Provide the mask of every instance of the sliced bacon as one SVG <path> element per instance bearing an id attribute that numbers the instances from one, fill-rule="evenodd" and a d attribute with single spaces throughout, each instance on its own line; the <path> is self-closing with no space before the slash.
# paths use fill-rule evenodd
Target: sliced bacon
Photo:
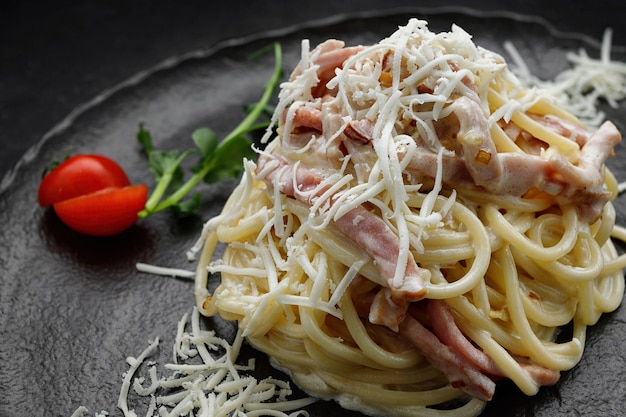
<path id="1" fill-rule="evenodd" d="M 408 303 L 402 299 L 394 298 L 392 291 L 386 288 L 381 288 L 376 294 L 373 299 L 367 316 L 370 323 L 384 326 L 396 332 L 399 330 L 399 324 L 404 318 L 407 312 Z"/>
<path id="2" fill-rule="evenodd" d="M 465 336 L 458 327 L 455 321 L 450 308 L 443 300 L 428 300 L 428 311 L 431 325 L 433 329 L 433 333 L 444 343 L 460 355 L 466 360 L 470 362 L 480 369 L 483 373 L 496 377 L 504 377 L 506 376 L 492 359 L 485 353 L 473 345 Z M 547 386 L 556 384 L 560 378 L 560 372 L 556 370 L 548 368 L 524 358 L 515 358 L 520 365 L 531 377 L 538 386 Z"/>
<path id="3" fill-rule="evenodd" d="M 423 318 L 417 306 L 424 302 L 413 304 L 408 314 L 404 315 L 398 326 L 397 334 L 403 339 L 409 342 L 414 348 L 418 350 L 431 365 L 445 374 L 452 386 L 460 389 L 470 395 L 487 402 L 492 398 L 495 391 L 495 382 L 487 376 L 475 365 L 471 362 L 466 360 L 459 352 L 444 343 L 432 332 L 420 322 Z M 385 297 L 384 293 L 385 289 L 381 289 L 375 294 L 371 292 L 364 294 L 356 291 L 352 299 L 359 316 L 365 318 L 380 314 L 376 309 L 388 307 L 381 303 L 376 303 L 377 299 Z"/>
<path id="4" fill-rule="evenodd" d="M 401 339 L 407 342 L 420 352 L 431 365 L 444 373 L 452 385 L 477 398 L 488 401 L 492 398 L 495 390 L 495 382 L 481 372 L 479 368 L 467 361 L 457 352 L 442 342 L 437 336 L 421 323 L 423 316 L 415 307 L 423 302 L 413 304 L 409 314 L 404 315 L 398 326 L 397 333 Z M 357 288 L 352 294 L 352 299 L 359 316 L 366 319 L 371 316 L 381 314 L 376 309 L 387 307 L 376 302 L 377 298 L 384 298 L 385 294 L 381 295 L 386 289 L 382 289 L 375 293 L 370 292 L 366 293 L 359 292 Z"/>
<path id="5" fill-rule="evenodd" d="M 305 105 L 298 107 L 294 110 L 290 125 L 291 125 L 291 131 L 288 135 L 286 131 L 283 134 L 283 144 L 294 149 L 299 149 L 307 145 L 311 141 L 313 136 L 319 134 L 322 130 L 322 113 L 319 109 L 309 105 Z M 282 121 L 284 125 L 289 110 L 284 110 Z"/>
<path id="6" fill-rule="evenodd" d="M 299 107 L 295 110 L 294 115 L 292 122 L 292 128 L 296 130 L 305 129 L 314 130 L 320 132 L 322 131 L 322 121 L 321 116 L 322 112 L 318 109 L 311 106 L 304 105 Z"/>
<path id="7" fill-rule="evenodd" d="M 417 265 L 413 257 L 409 255 L 405 269 L 404 277 L 402 282 L 398 287 L 394 284 L 393 280 L 400 251 L 399 241 L 398 237 L 379 216 L 372 214 L 362 206 L 358 206 L 343 215 L 334 222 L 336 226 L 353 240 L 371 256 L 392 290 L 394 300 L 418 301 L 426 296 L 426 290 L 423 284 L 422 272 Z"/>
<path id="8" fill-rule="evenodd" d="M 580 126 L 554 115 L 548 115 L 540 116 L 532 113 L 528 113 L 529 117 L 546 127 L 556 132 L 562 136 L 570 139 L 576 142 L 581 147 L 583 147 L 589 138 L 589 133 L 587 130 Z"/>
<path id="9" fill-rule="evenodd" d="M 621 135 L 613 123 L 608 121 L 602 124 L 599 129 L 592 134 L 581 150 L 581 155 L 577 165 L 570 164 L 563 156 L 556 154 L 549 159 L 551 167 L 563 178 L 566 186 L 560 196 L 567 200 L 579 203 L 579 214 L 591 222 L 598 218 L 606 202 L 611 198 L 611 194 L 604 188 L 604 178 L 602 167 L 605 161 L 612 153 L 614 148 L 621 140 Z"/>
<path id="10" fill-rule="evenodd" d="M 326 85 L 335 75 L 335 70 L 342 67 L 345 61 L 365 48 L 362 46 L 357 46 L 345 47 L 345 42 L 333 39 L 329 39 L 316 46 L 310 53 L 313 64 L 318 66 L 316 71 L 319 81 L 317 85 L 312 91 L 312 96 L 316 98 L 322 97 L 330 92 Z M 291 81 L 303 72 L 299 63 L 290 76 Z"/>
<path id="11" fill-rule="evenodd" d="M 492 182 L 497 181 L 502 174 L 502 165 L 496 148 L 490 134 L 488 121 L 479 104 L 475 101 L 462 95 L 449 105 L 453 112 L 457 117 L 459 123 L 459 127 L 456 137 L 461 146 L 466 168 L 473 179 L 475 184 L 481 186 L 489 186 Z"/>
<path id="12" fill-rule="evenodd" d="M 495 382 L 483 373 L 472 363 L 467 361 L 457 352 L 443 343 L 431 332 L 408 313 L 400 324 L 399 333 L 416 347 L 432 365 L 443 372 L 453 386 L 480 400 L 491 401 L 495 391 Z"/>
<path id="13" fill-rule="evenodd" d="M 346 127 L 343 133 L 350 139 L 356 140 L 363 143 L 369 143 L 373 141 L 373 135 L 374 123 L 366 118 L 361 120 L 355 120 L 351 121 Z"/>
<path id="14" fill-rule="evenodd" d="M 601 168 L 604 162 L 612 153 L 614 148 L 621 140 L 621 135 L 613 123 L 607 121 L 601 125 L 599 129 L 591 135 L 588 141 L 581 149 L 581 155 L 577 166 L 570 163 L 561 155 L 555 155 L 550 158 L 551 163 L 560 174 L 567 178 L 569 184 L 572 189 L 571 193 L 584 189 L 601 187 L 603 180 L 601 172 Z"/>
<path id="15" fill-rule="evenodd" d="M 559 381 L 560 377 L 560 372 L 556 370 L 545 367 L 535 363 L 529 362 L 523 358 L 518 358 L 516 359 L 522 368 L 528 373 L 538 386 L 550 386 L 554 385 Z"/>
<path id="16" fill-rule="evenodd" d="M 472 363 L 486 373 L 492 375 L 503 375 L 496 363 L 486 354 L 474 346 L 462 333 L 456 324 L 449 306 L 443 300 L 428 300 L 428 311 L 434 334 L 445 344 L 457 352 L 466 360 Z"/>
<path id="17" fill-rule="evenodd" d="M 267 173 L 263 179 L 270 187 L 277 188 L 285 195 L 296 199 L 303 202 L 308 205 L 312 205 L 316 196 L 323 193 L 323 189 L 318 190 L 315 194 L 311 193 L 319 186 L 324 178 L 308 169 L 290 163 L 285 159 L 275 155 L 269 156 L 263 154 L 259 156 L 257 171 L 262 172 L 266 164 L 272 161 L 278 162 L 274 169 Z"/>
<path id="18" fill-rule="evenodd" d="M 487 401 L 492 397 L 495 390 L 495 380 L 506 376 L 489 356 L 470 342 L 456 325 L 451 309 L 444 301 L 430 299 L 411 304 L 399 325 L 397 331 L 398 335 L 410 343 L 434 366 L 444 373 L 452 385 L 477 398 Z M 375 323 L 371 320 L 372 316 L 392 315 L 396 312 L 393 305 L 389 303 L 389 291 L 384 288 L 375 293 L 364 293 L 354 290 L 353 301 L 360 317 L 367 318 L 370 323 L 384 325 L 384 323 Z M 547 368 L 525 358 L 514 358 L 539 386 L 554 385 L 560 378 L 559 371 Z"/>
<path id="19" fill-rule="evenodd" d="M 423 273 L 410 253 L 409 254 L 403 279 L 400 285 L 395 285 L 394 278 L 397 262 L 400 251 L 399 238 L 380 217 L 370 212 L 362 206 L 358 206 L 348 211 L 334 222 L 338 229 L 348 236 L 374 260 L 382 276 L 387 282 L 393 293 L 393 297 L 402 306 L 405 301 L 414 301 L 422 299 L 427 294 L 424 285 Z M 317 189 L 324 178 L 305 167 L 291 164 L 284 160 L 275 159 L 281 162 L 278 166 L 266 175 L 265 180 L 268 186 L 279 189 L 281 193 L 294 198 L 308 205 L 312 205 L 316 198 L 324 192 L 325 188 Z M 259 171 L 268 162 L 264 158 L 260 158 Z"/>
<path id="20" fill-rule="evenodd" d="M 492 154 L 492 158 L 499 166 L 490 167 L 479 161 L 473 156 L 486 146 L 481 140 L 480 145 L 464 145 L 466 154 L 461 157 L 454 155 L 443 155 L 443 182 L 453 187 L 468 188 L 483 188 L 495 194 L 522 196 L 532 189 L 538 189 L 558 198 L 563 202 L 575 204 L 582 218 L 592 223 L 599 216 L 604 205 L 610 198 L 610 194 L 603 187 L 603 178 L 602 165 L 611 153 L 614 146 L 621 141 L 621 136 L 615 125 L 610 122 L 606 122 L 590 136 L 582 148 L 578 164 L 574 165 L 558 153 L 547 159 L 541 156 L 514 152 Z M 437 154 L 426 148 L 422 148 L 412 158 L 407 167 L 408 170 L 424 177 L 434 178 L 437 170 Z M 468 118 L 462 122 L 471 126 L 471 116 L 460 111 L 461 118 Z M 491 136 L 485 136 L 491 141 Z"/>

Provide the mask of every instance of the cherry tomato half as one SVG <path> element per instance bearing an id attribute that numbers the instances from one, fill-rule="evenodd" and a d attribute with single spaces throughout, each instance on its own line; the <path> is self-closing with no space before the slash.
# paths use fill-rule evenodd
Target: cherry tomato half
<path id="1" fill-rule="evenodd" d="M 130 182 L 124 170 L 113 160 L 105 156 L 92 154 L 81 154 L 70 157 L 46 175 L 40 184 L 38 192 L 38 199 L 40 206 L 49 206 L 64 200 L 92 193 L 110 187 L 115 187 L 119 188 L 129 186 Z"/>
<path id="2" fill-rule="evenodd" d="M 146 184 L 142 184 L 119 188 L 110 187 L 92 193 L 60 201 L 52 206 L 59 218 L 70 228 L 81 233 L 94 236 L 110 236 L 120 233 L 135 223 L 138 219 L 137 213 L 145 207 L 148 191 Z"/>

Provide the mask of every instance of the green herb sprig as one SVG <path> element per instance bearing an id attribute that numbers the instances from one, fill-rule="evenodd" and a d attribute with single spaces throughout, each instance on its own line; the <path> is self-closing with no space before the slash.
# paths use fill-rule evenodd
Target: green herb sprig
<path id="1" fill-rule="evenodd" d="M 269 106 L 269 102 L 280 81 L 282 74 L 282 54 L 280 45 L 276 42 L 273 46 L 275 61 L 273 72 L 264 89 L 263 95 L 259 101 L 247 109 L 247 116 L 220 142 L 215 132 L 208 128 L 200 128 L 193 132 L 192 139 L 196 147 L 183 152 L 158 150 L 154 148 L 151 133 L 140 123 L 137 140 L 148 156 L 149 169 L 156 180 L 156 185 L 146 203 L 144 210 L 138 213 L 139 218 L 144 218 L 169 208 L 173 209 L 182 214 L 189 214 L 198 210 L 201 203 L 200 194 L 196 192 L 190 197 L 186 198 L 200 182 L 215 183 L 227 178 L 236 178 L 243 169 L 242 158 L 253 158 L 252 142 L 246 135 L 257 130 L 268 128 L 269 122 L 257 122 L 260 116 L 266 112 Z M 199 160 L 191 168 L 192 175 L 187 180 L 181 163 L 192 154 L 199 155 Z"/>

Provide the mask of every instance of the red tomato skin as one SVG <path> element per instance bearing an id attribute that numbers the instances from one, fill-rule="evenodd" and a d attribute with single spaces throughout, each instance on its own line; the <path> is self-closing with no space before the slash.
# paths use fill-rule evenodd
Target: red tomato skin
<path id="1" fill-rule="evenodd" d="M 57 215 L 67 226 L 76 231 L 90 236 L 112 236 L 118 234 L 132 226 L 138 219 L 138 212 L 144 209 L 148 193 L 147 185 L 141 184 L 118 188 L 111 187 L 88 194 L 61 201 L 52 206 Z"/>
<path id="2" fill-rule="evenodd" d="M 40 206 L 45 207 L 68 199 L 95 192 L 110 187 L 125 187 L 130 185 L 130 181 L 122 168 L 113 160 L 105 156 L 94 154 L 80 154 L 70 157 L 46 175 L 40 184 L 38 191 L 38 201 Z"/>

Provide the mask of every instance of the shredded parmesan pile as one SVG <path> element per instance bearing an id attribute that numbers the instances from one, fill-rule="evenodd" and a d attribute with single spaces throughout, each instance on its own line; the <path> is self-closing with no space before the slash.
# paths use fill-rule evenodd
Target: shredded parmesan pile
<path id="1" fill-rule="evenodd" d="M 232 344 L 217 336 L 214 331 L 201 329 L 198 311 L 194 309 L 191 316 L 190 331 L 185 331 L 189 324 L 187 314 L 179 321 L 173 352 L 173 362 L 164 365 L 164 369 L 171 372 L 168 376 L 159 377 L 157 373 L 157 363 L 146 361 L 158 349 L 159 341 L 157 337 L 137 358 L 127 357 L 129 368 L 124 377 L 118 401 L 118 407 L 125 417 L 137 417 L 137 412 L 129 406 L 129 397 L 134 394 L 140 398 L 150 398 L 146 417 L 176 417 L 180 416 L 199 417 L 210 417 L 232 416 L 243 417 L 268 416 L 285 417 L 308 416 L 306 411 L 296 411 L 316 401 L 309 397 L 292 400 L 287 399 L 292 393 L 289 382 L 271 378 L 259 380 L 248 374 L 255 369 L 254 358 L 244 365 L 235 363 L 244 339 L 239 331 Z M 81 417 L 88 411 L 86 407 L 80 406 L 71 417 Z M 147 365 L 147 376 L 136 376 L 142 365 Z M 106 411 L 94 414 L 97 417 L 109 415 Z"/>
<path id="2" fill-rule="evenodd" d="M 534 86 L 545 91 L 546 95 L 556 97 L 559 105 L 576 115 L 590 126 L 595 127 L 599 126 L 605 117 L 605 113 L 598 109 L 598 104 L 603 101 L 613 108 L 617 108 L 620 101 L 626 98 L 626 63 L 613 60 L 611 57 L 612 29 L 606 29 L 602 41 L 599 59 L 591 58 L 584 49 L 574 52 L 567 52 L 566 57 L 571 67 L 558 74 L 553 80 L 542 80 L 532 74 L 521 55 L 512 42 L 508 41 L 503 45 L 511 57 L 511 69 L 527 86 Z"/>

